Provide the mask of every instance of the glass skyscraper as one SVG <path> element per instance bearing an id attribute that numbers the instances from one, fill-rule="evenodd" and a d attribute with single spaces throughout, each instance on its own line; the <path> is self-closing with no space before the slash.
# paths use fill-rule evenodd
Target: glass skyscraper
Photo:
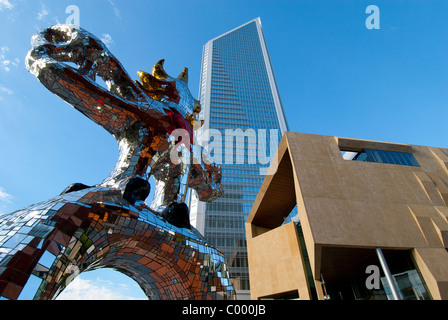
<path id="1" fill-rule="evenodd" d="M 194 192 L 191 192 L 190 203 L 191 223 L 214 245 L 223 250 L 234 286 L 240 299 L 249 299 L 249 274 L 248 269 L 245 230 L 245 222 L 279 142 L 285 132 L 288 128 L 265 41 L 259 17 L 207 42 L 203 48 L 202 64 L 199 91 L 199 97 L 202 107 L 201 116 L 205 123 L 198 133 L 198 139 L 208 145 L 209 154 L 215 163 L 220 163 L 222 168 L 222 182 L 225 192 L 223 196 L 211 203 L 199 202 Z"/>

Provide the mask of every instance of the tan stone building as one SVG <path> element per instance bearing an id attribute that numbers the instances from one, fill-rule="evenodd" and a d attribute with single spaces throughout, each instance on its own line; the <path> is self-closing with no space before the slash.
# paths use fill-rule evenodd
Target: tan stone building
<path id="1" fill-rule="evenodd" d="M 448 167 L 448 149 L 287 132 L 283 138 L 277 151 L 278 168 L 274 162 L 269 169 L 277 172 L 266 176 L 246 222 L 251 294 L 251 299 L 272 298 L 324 299 L 390 299 L 394 298 L 413 299 L 448 299 Z M 297 204 L 299 223 L 283 223 Z M 380 279 L 380 288 L 375 284 L 376 278 Z"/>

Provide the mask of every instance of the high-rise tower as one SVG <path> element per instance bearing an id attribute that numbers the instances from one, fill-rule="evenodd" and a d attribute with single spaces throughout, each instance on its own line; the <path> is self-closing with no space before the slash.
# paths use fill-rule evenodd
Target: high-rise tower
<path id="1" fill-rule="evenodd" d="M 222 166 L 222 181 L 225 191 L 225 195 L 211 203 L 200 202 L 193 191 L 190 198 L 191 223 L 212 243 L 223 250 L 230 270 L 231 277 L 239 298 L 249 298 L 249 279 L 245 233 L 245 221 L 251 208 L 282 135 L 287 131 L 287 124 L 262 29 L 260 18 L 257 18 L 207 42 L 203 49 L 199 96 L 202 108 L 201 115 L 205 122 L 197 137 L 208 145 L 211 158 Z"/>

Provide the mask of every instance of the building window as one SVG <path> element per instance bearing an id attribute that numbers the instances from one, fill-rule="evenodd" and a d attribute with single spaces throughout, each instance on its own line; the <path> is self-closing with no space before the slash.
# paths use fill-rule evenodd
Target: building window
<path id="1" fill-rule="evenodd" d="M 360 152 L 345 152 L 342 157 L 346 160 L 360 161 L 382 163 L 393 164 L 413 166 L 420 166 L 412 153 L 401 152 L 380 150 L 370 149 L 365 149 Z"/>

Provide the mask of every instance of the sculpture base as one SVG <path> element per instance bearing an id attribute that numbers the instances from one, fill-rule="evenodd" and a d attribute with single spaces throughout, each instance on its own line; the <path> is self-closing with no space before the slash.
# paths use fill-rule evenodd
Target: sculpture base
<path id="1" fill-rule="evenodd" d="M 185 204 L 172 204 L 170 213 L 166 211 L 166 218 L 153 214 L 147 208 L 131 206 L 123 197 L 120 190 L 96 187 L 71 192 L 12 213 L 0 216 L 0 229 L 6 236 L 0 237 L 0 299 L 22 299 L 21 293 L 26 292 L 28 297 L 36 299 L 54 299 L 80 272 L 106 267 L 118 270 L 135 280 L 150 299 L 234 299 L 234 293 L 222 252 L 210 245 L 197 230 L 191 227 L 185 229 L 188 210 Z M 180 228 L 174 225 L 167 220 L 178 221 Z"/>

